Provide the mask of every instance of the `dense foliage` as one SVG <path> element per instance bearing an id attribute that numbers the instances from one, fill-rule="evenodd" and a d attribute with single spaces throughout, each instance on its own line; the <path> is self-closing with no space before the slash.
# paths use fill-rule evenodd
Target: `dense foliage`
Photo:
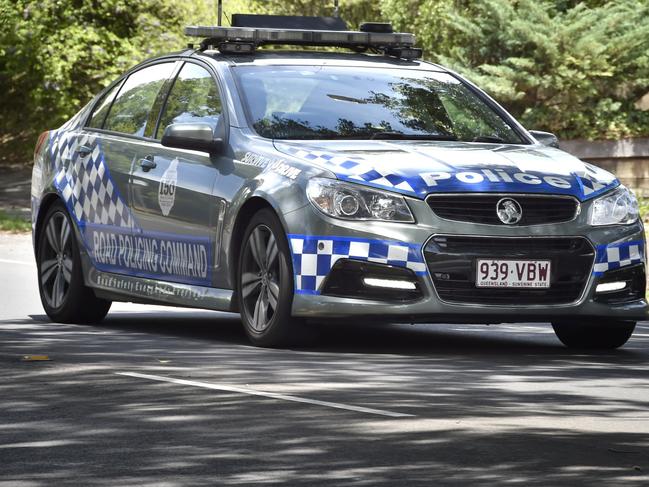
<path id="1" fill-rule="evenodd" d="M 643 0 L 619 0 L 612 2 L 585 2 L 522 0 L 482 0 L 478 2 L 466 0 L 383 0 L 382 11 L 402 29 L 414 29 L 428 57 L 462 73 L 492 94 L 527 126 L 556 132 L 563 137 L 612 138 L 633 135 L 649 135 L 649 112 L 636 109 L 635 104 L 649 89 L 649 3 Z"/>
<path id="2" fill-rule="evenodd" d="M 206 17 L 207 3 L 175 0 L 0 0 L 0 89 L 2 104 L 0 112 L 0 141 L 3 158 L 10 159 L 25 155 L 24 145 L 33 146 L 31 139 L 36 131 L 56 127 L 75 112 L 95 94 L 133 64 L 164 51 L 176 50 L 186 43 L 181 29 L 188 23 Z"/>
<path id="3" fill-rule="evenodd" d="M 369 19 L 391 20 L 401 29 L 416 32 L 429 60 L 440 62 L 464 74 L 491 93 L 529 127 L 554 131 L 563 137 L 614 138 L 622 136 L 649 135 L 649 112 L 636 107 L 637 100 L 649 91 L 649 4 L 646 0 L 477 0 L 341 0 L 341 13 L 352 28 Z M 57 126 L 127 67 L 160 52 L 174 50 L 186 44 L 181 27 L 192 22 L 213 22 L 215 0 L 0 0 L 0 130 L 1 158 L 11 157 L 12 140 L 22 153 L 35 132 Z M 225 0 L 226 13 L 237 11 L 316 15 L 331 13 L 332 0 Z"/>
<path id="4" fill-rule="evenodd" d="M 290 15 L 332 15 L 333 9 L 333 0 L 251 0 L 247 2 L 239 2 L 248 4 L 250 10 L 256 13 L 270 13 Z M 350 28 L 357 29 L 361 22 L 375 20 L 381 16 L 381 0 L 339 0 L 339 14 L 347 23 Z"/>

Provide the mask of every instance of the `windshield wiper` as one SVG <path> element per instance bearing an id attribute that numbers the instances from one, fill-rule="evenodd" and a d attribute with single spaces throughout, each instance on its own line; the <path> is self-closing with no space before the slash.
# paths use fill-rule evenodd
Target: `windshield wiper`
<path id="1" fill-rule="evenodd" d="M 472 139 L 472 142 L 477 142 L 496 143 L 507 143 L 505 140 L 499 137 L 495 136 L 479 136 Z"/>
<path id="2" fill-rule="evenodd" d="M 328 97 L 337 101 L 349 102 L 354 103 L 361 104 L 365 104 L 369 103 L 365 100 L 341 95 L 331 94 L 327 94 Z"/>
<path id="3" fill-rule="evenodd" d="M 338 134 L 312 134 L 302 135 L 292 134 L 291 136 L 271 137 L 275 139 L 299 140 L 306 139 L 329 140 L 420 140 L 443 141 L 454 141 L 458 140 L 455 136 L 448 134 L 406 134 L 399 132 L 377 132 L 374 133 Z"/>
<path id="4" fill-rule="evenodd" d="M 375 133 L 369 138 L 373 140 L 385 139 L 388 140 L 392 139 L 397 140 L 428 140 L 451 141 L 457 140 L 456 136 L 449 134 L 407 134 L 400 132 L 385 131 Z"/>

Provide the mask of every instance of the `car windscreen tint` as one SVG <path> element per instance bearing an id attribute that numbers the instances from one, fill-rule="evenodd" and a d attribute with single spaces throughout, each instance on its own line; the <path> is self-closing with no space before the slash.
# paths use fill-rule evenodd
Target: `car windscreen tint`
<path id="1" fill-rule="evenodd" d="M 455 78 L 445 73 L 374 68 L 359 68 L 284 66 L 246 66 L 234 68 L 253 127 L 263 137 L 278 139 L 393 138 L 473 141 L 507 143 L 526 143 L 512 127 L 497 113 L 466 86 Z"/>

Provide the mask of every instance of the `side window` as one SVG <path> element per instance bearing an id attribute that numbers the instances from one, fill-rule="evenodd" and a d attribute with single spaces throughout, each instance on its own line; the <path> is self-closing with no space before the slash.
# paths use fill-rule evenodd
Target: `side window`
<path id="1" fill-rule="evenodd" d="M 104 129 L 132 135 L 144 136 L 150 113 L 159 91 L 171 74 L 174 65 L 173 61 L 168 63 L 158 64 L 140 70 L 130 75 L 124 83 L 112 106 L 104 124 Z"/>
<path id="2" fill-rule="evenodd" d="M 116 84 L 112 89 L 108 91 L 96 105 L 88 124 L 89 127 L 102 129 L 108 111 L 124 80 Z"/>
<path id="3" fill-rule="evenodd" d="M 209 72 L 205 69 L 193 63 L 186 63 L 181 70 L 174 83 L 167 100 L 157 134 L 157 138 L 161 137 L 166 127 L 174 123 L 194 123 L 198 122 L 207 123 L 215 128 L 222 112 L 221 101 L 216 83 Z"/>

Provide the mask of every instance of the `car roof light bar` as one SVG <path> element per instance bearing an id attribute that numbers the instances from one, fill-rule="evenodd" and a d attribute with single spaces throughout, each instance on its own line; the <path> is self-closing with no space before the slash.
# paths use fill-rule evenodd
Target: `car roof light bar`
<path id="1" fill-rule="evenodd" d="M 204 38 L 200 47 L 205 50 L 212 46 L 218 47 L 222 52 L 235 52 L 234 46 L 226 46 L 230 44 L 247 44 L 251 46 L 244 52 L 253 52 L 257 47 L 265 45 L 286 45 L 317 46 L 357 48 L 372 48 L 384 51 L 388 55 L 396 56 L 402 52 L 409 56 L 421 57 L 421 50 L 413 47 L 415 43 L 415 35 L 410 33 L 315 30 L 260 28 L 233 27 L 189 26 L 184 29 L 187 36 Z"/>
<path id="2" fill-rule="evenodd" d="M 349 31 L 347 25 L 341 17 L 313 16 L 270 15 L 250 14 L 232 14 L 231 27 L 242 27 L 262 29 L 296 29 L 310 31 L 314 30 L 325 31 Z"/>
<path id="3" fill-rule="evenodd" d="M 201 37 L 207 40 L 217 42 L 254 42 L 258 45 L 271 44 L 328 45 L 372 46 L 379 47 L 413 47 L 416 39 L 413 33 L 382 33 L 354 31 L 310 31 L 298 29 L 280 29 L 258 28 L 228 27 L 194 26 L 187 26 L 185 30 L 186 35 L 193 37 Z"/>

